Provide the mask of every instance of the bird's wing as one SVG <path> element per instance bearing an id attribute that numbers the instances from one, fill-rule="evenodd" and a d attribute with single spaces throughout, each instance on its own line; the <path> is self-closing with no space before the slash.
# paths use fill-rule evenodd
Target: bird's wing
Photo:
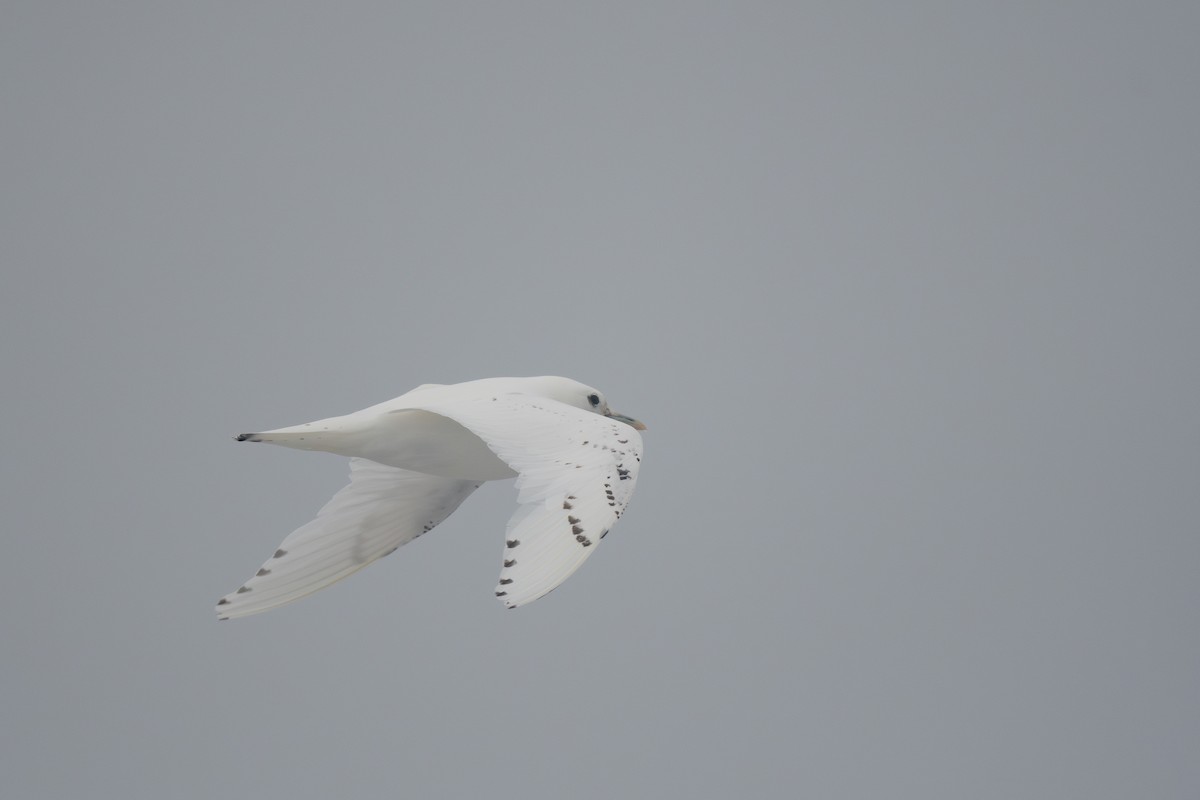
<path id="1" fill-rule="evenodd" d="M 499 458 L 516 471 L 519 508 L 508 524 L 497 596 L 511 609 L 544 596 L 568 578 L 592 552 L 623 513 L 633 493 L 642 455 L 642 439 L 637 430 L 621 422 L 549 399 L 519 394 L 499 394 L 475 399 L 416 403 L 418 407 L 449 417 L 480 437 Z"/>
<path id="2" fill-rule="evenodd" d="M 360 457 L 351 459 L 351 481 L 319 511 L 317 518 L 291 533 L 251 579 L 219 601 L 215 610 L 221 619 L 246 616 L 278 607 L 310 594 L 352 574 L 426 532 L 444 520 L 479 486 L 478 482 L 433 476 L 387 466 Z"/>

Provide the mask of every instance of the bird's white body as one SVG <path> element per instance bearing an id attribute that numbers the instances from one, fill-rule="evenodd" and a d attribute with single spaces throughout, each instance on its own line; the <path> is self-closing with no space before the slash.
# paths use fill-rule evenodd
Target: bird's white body
<path id="1" fill-rule="evenodd" d="M 484 481 L 518 477 L 520 507 L 508 525 L 503 570 L 495 593 L 511 608 L 546 594 L 573 573 L 620 516 L 631 494 L 641 456 L 640 422 L 611 412 L 598 391 L 564 377 L 486 379 L 451 385 L 426 384 L 392 400 L 350 414 L 272 431 L 239 435 L 238 439 L 338 454 L 352 458 L 351 482 L 321 510 L 316 520 L 291 533 L 252 579 L 217 603 L 220 618 L 250 615 L 299 599 L 362 568 L 437 525 Z"/>

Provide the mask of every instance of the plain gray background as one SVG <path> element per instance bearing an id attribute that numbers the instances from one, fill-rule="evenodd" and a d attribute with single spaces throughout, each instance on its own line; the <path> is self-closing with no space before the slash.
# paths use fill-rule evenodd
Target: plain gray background
<path id="1" fill-rule="evenodd" d="M 1200 790 L 1200 363 L 1199 7 L 1193 3 L 8 3 L 0 19 L 3 480 L 0 793 L 10 798 L 429 797 L 1195 798 Z M 647 421 L 646 457 L 633 506 L 599 552 L 554 595 L 511 614 L 492 598 L 512 485 L 489 484 L 437 531 L 342 584 L 264 617 L 218 624 L 211 607 L 345 483 L 346 461 L 332 456 L 234 444 L 230 435 L 352 411 L 428 382 L 560 373 L 601 387 L 618 409 Z"/>

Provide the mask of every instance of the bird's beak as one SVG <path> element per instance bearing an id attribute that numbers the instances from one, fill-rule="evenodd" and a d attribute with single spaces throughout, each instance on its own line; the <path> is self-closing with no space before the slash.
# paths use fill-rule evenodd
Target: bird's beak
<path id="1" fill-rule="evenodd" d="M 624 423 L 639 431 L 646 430 L 646 425 L 643 423 L 633 418 L 613 412 L 609 412 L 606 416 L 610 418 Z"/>

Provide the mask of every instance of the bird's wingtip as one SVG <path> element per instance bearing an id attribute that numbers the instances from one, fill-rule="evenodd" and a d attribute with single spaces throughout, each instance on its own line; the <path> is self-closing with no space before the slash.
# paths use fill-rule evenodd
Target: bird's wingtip
<path id="1" fill-rule="evenodd" d="M 252 433 L 242 433 L 233 438 L 237 441 L 262 441 L 258 438 L 258 434 Z"/>

